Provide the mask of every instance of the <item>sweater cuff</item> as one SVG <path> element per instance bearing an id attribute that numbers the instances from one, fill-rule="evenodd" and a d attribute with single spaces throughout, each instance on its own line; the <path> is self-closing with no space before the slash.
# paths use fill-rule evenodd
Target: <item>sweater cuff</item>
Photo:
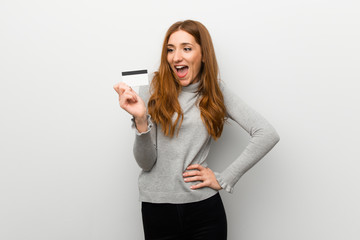
<path id="1" fill-rule="evenodd" d="M 150 132 L 153 126 L 153 124 L 151 120 L 151 117 L 148 113 L 147 116 L 147 124 L 148 122 L 147 130 L 145 132 L 141 132 L 141 133 L 137 130 L 136 126 L 135 119 L 133 116 L 131 120 L 132 121 L 132 125 L 131 127 L 136 130 L 135 131 L 136 135 L 139 136 L 146 134 Z"/>
<path id="2" fill-rule="evenodd" d="M 232 193 L 233 192 L 233 188 L 234 187 L 230 186 L 230 184 L 226 183 L 224 179 L 221 175 L 220 173 L 216 172 L 214 172 L 216 178 L 219 184 L 223 189 L 229 193 Z"/>

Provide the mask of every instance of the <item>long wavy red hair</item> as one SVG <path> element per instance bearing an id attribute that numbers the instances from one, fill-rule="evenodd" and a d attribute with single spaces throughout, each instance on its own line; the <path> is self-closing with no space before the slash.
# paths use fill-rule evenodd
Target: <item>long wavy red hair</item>
<path id="1" fill-rule="evenodd" d="M 199 98 L 198 105 L 201 113 L 201 117 L 206 127 L 209 134 L 216 140 L 221 136 L 226 115 L 226 109 L 224 103 L 223 95 L 218 84 L 218 66 L 212 41 L 209 33 L 205 26 L 197 21 L 187 20 L 174 23 L 167 31 L 163 44 L 161 58 L 161 62 L 158 71 L 155 73 L 151 83 L 151 95 L 148 104 L 148 111 L 154 121 L 162 126 L 163 133 L 167 136 L 173 137 L 174 133 L 180 129 L 183 118 L 183 113 L 180 105 L 178 101 L 178 97 L 181 90 L 181 86 L 176 75 L 172 70 L 167 60 L 167 47 L 168 41 L 172 33 L 181 30 L 185 31 L 193 36 L 197 43 L 201 46 L 201 50 L 203 62 L 202 62 L 200 82 L 198 90 Z M 172 119 L 175 113 L 176 118 L 174 122 Z"/>

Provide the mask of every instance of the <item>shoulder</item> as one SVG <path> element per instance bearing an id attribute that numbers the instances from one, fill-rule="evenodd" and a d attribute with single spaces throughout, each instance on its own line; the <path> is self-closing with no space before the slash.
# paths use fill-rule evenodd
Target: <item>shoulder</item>
<path id="1" fill-rule="evenodd" d="M 224 101 L 226 102 L 231 99 L 236 98 L 238 98 L 238 96 L 236 92 L 227 85 L 224 81 L 220 80 L 219 81 L 219 87 L 223 95 Z"/>
<path id="2" fill-rule="evenodd" d="M 219 86 L 223 95 L 224 102 L 228 115 L 232 115 L 237 112 L 246 112 L 250 111 L 250 107 L 239 95 L 235 90 L 222 81 L 219 81 Z"/>

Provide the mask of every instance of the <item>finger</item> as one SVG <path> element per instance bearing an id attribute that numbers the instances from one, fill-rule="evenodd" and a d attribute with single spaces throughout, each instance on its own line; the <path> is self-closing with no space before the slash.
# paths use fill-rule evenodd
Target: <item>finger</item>
<path id="1" fill-rule="evenodd" d="M 194 165 L 189 165 L 187 168 L 187 170 L 195 169 L 199 169 L 200 171 L 204 169 L 205 169 L 202 165 L 198 164 L 192 164 Z"/>
<path id="2" fill-rule="evenodd" d="M 133 89 L 129 87 L 130 88 L 123 89 L 125 90 L 121 93 L 123 94 L 128 93 L 126 94 L 130 94 L 133 95 L 136 99 L 138 96 L 138 94 L 134 91 L 133 90 Z"/>
<path id="3" fill-rule="evenodd" d="M 134 93 L 127 90 L 124 92 L 124 93 L 119 96 L 119 98 L 127 98 L 125 99 L 132 98 L 135 102 L 137 99 L 137 95 Z"/>
<path id="4" fill-rule="evenodd" d="M 131 89 L 127 89 L 121 94 L 129 94 L 133 96 L 135 100 L 136 98 L 137 100 L 137 96 L 139 96 Z"/>
<path id="5" fill-rule="evenodd" d="M 207 186 L 207 184 L 203 182 L 195 185 L 192 185 L 190 188 L 194 190 L 197 189 L 202 188 Z"/>
<path id="6" fill-rule="evenodd" d="M 119 89 L 119 93 L 120 95 L 125 93 L 126 92 L 132 92 L 132 89 L 129 87 L 120 87 Z"/>
<path id="7" fill-rule="evenodd" d="M 119 83 L 118 83 L 113 86 L 113 87 L 115 91 L 119 94 L 120 94 L 120 88 Z"/>
<path id="8" fill-rule="evenodd" d="M 191 170 L 193 171 L 188 171 L 183 173 L 184 178 L 185 177 L 189 177 L 192 176 L 201 175 L 201 172 L 197 170 Z"/>
<path id="9" fill-rule="evenodd" d="M 136 95 L 135 97 L 134 94 L 129 93 L 126 93 L 122 94 L 119 98 L 120 105 L 121 107 L 125 106 L 129 103 L 136 103 L 137 101 Z"/>
<path id="10" fill-rule="evenodd" d="M 202 181 L 203 181 L 203 177 L 201 176 L 194 176 L 196 177 L 192 177 L 184 178 L 184 181 L 187 182 Z"/>
<path id="11" fill-rule="evenodd" d="M 129 86 L 123 82 L 120 82 L 114 85 L 115 92 L 116 90 L 119 95 L 124 93 L 126 90 L 130 91 L 132 90 L 130 86 Z"/>

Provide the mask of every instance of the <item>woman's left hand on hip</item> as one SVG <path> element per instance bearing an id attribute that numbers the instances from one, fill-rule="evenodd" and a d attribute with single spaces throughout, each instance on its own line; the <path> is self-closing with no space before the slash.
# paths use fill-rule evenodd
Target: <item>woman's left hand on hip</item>
<path id="1" fill-rule="evenodd" d="M 191 190 L 192 188 L 193 190 L 205 187 L 209 187 L 214 189 L 217 190 L 221 190 L 222 188 L 219 184 L 216 178 L 214 173 L 210 168 L 206 168 L 199 164 L 192 164 L 194 165 L 189 165 L 186 170 L 190 170 L 183 173 L 184 181 L 187 182 L 201 181 L 202 182 L 191 186 Z"/>

